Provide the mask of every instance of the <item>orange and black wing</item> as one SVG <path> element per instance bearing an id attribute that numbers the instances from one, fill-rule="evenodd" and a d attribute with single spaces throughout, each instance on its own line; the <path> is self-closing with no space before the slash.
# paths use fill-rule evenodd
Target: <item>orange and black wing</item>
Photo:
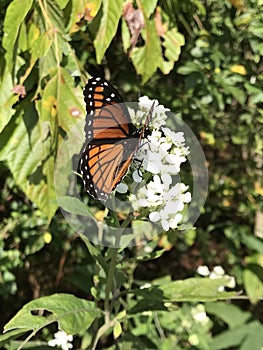
<path id="1" fill-rule="evenodd" d="M 90 195 L 97 199 L 106 200 L 108 196 L 120 181 L 127 171 L 132 160 L 133 155 L 138 147 L 141 134 L 132 124 L 128 110 L 117 90 L 107 81 L 98 77 L 89 80 L 84 90 L 84 97 L 87 112 L 85 129 L 86 137 L 86 141 L 80 158 L 79 169 L 85 188 Z"/>

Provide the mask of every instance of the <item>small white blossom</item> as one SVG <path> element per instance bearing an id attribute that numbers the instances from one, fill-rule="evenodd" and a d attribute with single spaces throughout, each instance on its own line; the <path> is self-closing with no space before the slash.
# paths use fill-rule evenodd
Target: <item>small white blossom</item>
<path id="1" fill-rule="evenodd" d="M 133 172 L 132 176 L 134 181 L 138 183 L 142 182 L 143 179 L 142 176 L 141 172 L 137 169 Z"/>
<path id="2" fill-rule="evenodd" d="M 116 188 L 116 191 L 120 193 L 126 193 L 128 191 L 128 187 L 125 183 L 121 182 L 123 183 L 119 183 Z"/>
<path id="3" fill-rule="evenodd" d="M 200 341 L 198 335 L 196 334 L 193 334 L 189 335 L 188 339 L 189 343 L 193 346 L 197 346 L 198 345 Z"/>
<path id="4" fill-rule="evenodd" d="M 132 121 L 135 125 L 141 125 L 142 121 L 151 113 L 151 118 L 149 128 L 152 133 L 142 140 L 141 145 L 137 151 L 136 156 L 136 160 L 141 162 L 139 171 L 136 169 L 133 173 L 133 180 L 138 184 L 138 188 L 130 194 L 129 198 L 134 210 L 139 212 L 142 207 L 151 221 L 160 225 L 162 229 L 166 231 L 177 228 L 183 217 L 182 213 L 186 204 L 191 201 L 191 195 L 186 185 L 176 178 L 180 171 L 181 164 L 186 161 L 186 157 L 189 153 L 189 149 L 185 145 L 185 140 L 183 132 L 174 132 L 165 126 L 167 118 L 166 112 L 170 110 L 163 106 L 156 100 L 151 100 L 146 96 L 139 98 L 138 110 L 129 110 Z"/>
<path id="5" fill-rule="evenodd" d="M 223 268 L 222 267 L 217 265 L 217 266 L 214 267 L 212 272 L 219 277 L 220 277 L 224 276 L 225 272 Z"/>
<path id="6" fill-rule="evenodd" d="M 54 336 L 55 338 L 49 341 L 48 344 L 49 346 L 53 347 L 57 346 L 61 347 L 62 350 L 68 350 L 73 348 L 73 345 L 70 343 L 73 341 L 73 337 L 72 335 L 68 335 L 63 331 L 58 331 L 58 332 L 54 334 Z"/>
<path id="7" fill-rule="evenodd" d="M 228 279 L 227 287 L 232 288 L 233 288 L 236 286 L 235 279 L 233 276 L 226 275 L 224 269 L 220 266 L 215 266 L 211 272 L 210 271 L 207 266 L 199 266 L 197 269 L 197 273 L 203 276 L 209 276 L 210 279 L 218 279 L 224 277 Z M 218 289 L 218 291 L 224 291 L 224 286 L 220 286 Z"/>
<path id="8" fill-rule="evenodd" d="M 145 283 L 144 285 L 140 286 L 140 289 L 147 289 L 151 287 L 152 286 L 151 283 L 147 282 L 149 283 Z"/>
<path id="9" fill-rule="evenodd" d="M 210 275 L 210 271 L 208 267 L 206 266 L 198 266 L 197 271 L 198 274 L 202 276 L 208 276 Z"/>
<path id="10" fill-rule="evenodd" d="M 202 324 L 202 325 L 206 325 L 209 321 L 209 319 L 206 314 L 204 305 L 200 304 L 199 303 L 196 307 L 192 308 L 191 313 L 193 317 L 196 322 Z"/>

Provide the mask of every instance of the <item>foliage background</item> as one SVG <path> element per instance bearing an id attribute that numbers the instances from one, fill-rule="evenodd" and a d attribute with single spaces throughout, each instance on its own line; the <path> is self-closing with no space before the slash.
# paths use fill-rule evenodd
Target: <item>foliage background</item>
<path id="1" fill-rule="evenodd" d="M 57 209 L 53 181 L 56 152 L 65 135 L 84 114 L 82 89 L 89 75 L 105 75 L 120 90 L 127 101 L 136 100 L 139 94 L 158 99 L 162 104 L 181 116 L 198 137 L 206 154 L 210 175 L 209 194 L 204 210 L 196 225 L 196 229 L 186 233 L 170 232 L 161 236 L 159 242 L 153 242 L 151 248 L 155 251 L 163 249 L 158 258 L 141 260 L 145 250 L 141 247 L 122 251 L 122 274 L 140 284 L 162 278 L 176 280 L 194 277 L 198 266 L 206 265 L 211 269 L 218 264 L 229 274 L 236 277 L 237 289 L 249 297 L 228 302 L 206 303 L 205 308 L 210 318 L 209 326 L 189 328 L 183 325 L 189 321 L 193 304 L 177 303 L 177 310 L 169 314 L 170 320 L 160 312 L 158 324 L 154 316 L 147 330 L 143 317 L 134 320 L 133 334 L 146 344 L 149 330 L 158 329 L 152 339 L 157 349 L 177 343 L 178 349 L 194 348 L 188 336 L 197 333 L 199 341 L 196 349 L 237 349 L 262 349 L 262 300 L 263 289 L 262 196 L 263 75 L 262 71 L 263 35 L 262 0 L 186 1 L 136 1 L 136 6 L 143 11 L 145 27 L 134 46 L 130 47 L 130 36 L 123 12 L 123 1 L 25 0 L 1 0 L 0 43 L 0 161 L 1 200 L 0 266 L 1 328 L 27 301 L 56 292 L 68 292 L 84 298 L 93 298 L 91 289 L 99 275 L 97 267 L 79 236 L 71 230 Z M 74 347 L 85 349 L 85 336 L 79 334 Z M 108 348 L 115 342 L 109 333 L 100 347 Z M 50 329 L 39 338 L 46 339 L 54 329 Z M 129 341 L 135 344 L 136 340 L 130 336 Z"/>

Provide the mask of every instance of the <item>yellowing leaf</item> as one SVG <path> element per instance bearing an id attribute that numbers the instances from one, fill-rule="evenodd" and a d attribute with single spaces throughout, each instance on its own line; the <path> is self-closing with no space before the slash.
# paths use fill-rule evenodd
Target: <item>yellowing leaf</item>
<path id="1" fill-rule="evenodd" d="M 50 232 L 45 232 L 44 235 L 44 241 L 47 245 L 48 244 L 51 242 L 52 238 L 52 236 Z"/>
<path id="2" fill-rule="evenodd" d="M 205 144 L 210 145 L 214 145 L 215 143 L 215 139 L 213 134 L 212 133 L 208 133 L 204 131 L 201 131 L 200 134 L 201 139 L 203 140 Z"/>
<path id="3" fill-rule="evenodd" d="M 121 325 L 117 320 L 116 322 L 113 329 L 113 333 L 114 339 L 118 338 L 121 334 L 122 333 L 122 329 Z"/>
<path id="4" fill-rule="evenodd" d="M 57 112 L 57 101 L 55 97 L 53 96 L 48 96 L 46 100 L 43 100 L 43 105 L 42 103 L 43 109 L 44 109 L 51 114 L 52 117 L 55 117 Z"/>
<path id="5" fill-rule="evenodd" d="M 254 187 L 256 193 L 262 196 L 263 196 L 263 188 L 259 182 L 255 182 Z"/>
<path id="6" fill-rule="evenodd" d="M 247 73 L 247 72 L 244 66 L 242 65 L 233 65 L 230 69 L 231 72 L 240 74 L 241 75 L 246 75 Z"/>
<path id="7" fill-rule="evenodd" d="M 96 212 L 94 216 L 98 221 L 103 221 L 104 220 L 105 212 L 102 210 L 100 210 Z"/>
<path id="8" fill-rule="evenodd" d="M 231 202 L 227 199 L 224 199 L 222 204 L 223 204 L 224 207 L 230 207 L 231 206 Z"/>
<path id="9" fill-rule="evenodd" d="M 94 0 L 92 1 L 88 1 L 86 5 L 85 6 L 84 10 L 85 14 L 85 19 L 89 21 L 91 21 L 96 15 L 100 7 L 101 3 L 101 1 Z"/>
<path id="10" fill-rule="evenodd" d="M 244 0 L 229 0 L 229 1 L 231 4 L 233 6 L 237 9 L 241 10 L 245 8 L 245 5 Z"/>

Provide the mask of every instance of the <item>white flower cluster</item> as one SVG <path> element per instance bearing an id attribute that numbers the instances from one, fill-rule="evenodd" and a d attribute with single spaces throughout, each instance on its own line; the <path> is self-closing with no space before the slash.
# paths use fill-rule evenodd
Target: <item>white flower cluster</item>
<path id="1" fill-rule="evenodd" d="M 63 331 L 58 331 L 58 332 L 54 334 L 54 336 L 55 338 L 49 341 L 48 344 L 50 347 L 54 347 L 56 346 L 61 347 L 62 350 L 68 350 L 73 348 L 73 345 L 70 343 L 73 341 L 73 337 L 72 335 L 68 335 Z"/>
<path id="2" fill-rule="evenodd" d="M 228 277 L 229 279 L 229 283 L 228 281 L 227 287 L 232 288 L 236 287 L 235 286 L 235 278 L 226 274 L 225 273 L 224 269 L 220 266 L 214 266 L 213 270 L 211 272 L 208 267 L 204 265 L 205 266 L 199 266 L 197 269 L 197 273 L 202 276 L 207 277 L 208 277 L 211 279 L 215 279 L 224 277 Z M 218 290 L 220 291 L 224 291 L 224 286 L 220 286 Z"/>
<path id="3" fill-rule="evenodd" d="M 181 182 L 178 175 L 180 171 L 181 163 L 186 162 L 186 156 L 190 151 L 185 145 L 185 141 L 183 132 L 174 132 L 168 128 L 162 126 L 166 124 L 167 115 L 166 114 L 167 109 L 156 101 L 152 101 L 145 97 L 139 100 L 139 110 L 131 115 L 133 122 L 140 119 L 153 108 L 152 118 L 150 128 L 153 129 L 152 133 L 144 140 L 136 155 L 136 159 L 141 161 L 140 170 L 143 174 L 150 174 L 150 180 L 146 181 L 145 184 L 140 186 L 139 190 L 135 193 L 131 194 L 129 198 L 135 211 L 140 211 L 140 208 L 147 208 L 150 221 L 161 224 L 162 229 L 166 231 L 177 228 L 183 216 L 180 212 L 184 209 L 186 203 L 191 202 L 191 193 L 187 192 L 188 188 L 185 184 Z M 133 174 L 133 178 L 135 182 L 142 182 L 143 176 L 138 173 L 137 169 Z"/>

